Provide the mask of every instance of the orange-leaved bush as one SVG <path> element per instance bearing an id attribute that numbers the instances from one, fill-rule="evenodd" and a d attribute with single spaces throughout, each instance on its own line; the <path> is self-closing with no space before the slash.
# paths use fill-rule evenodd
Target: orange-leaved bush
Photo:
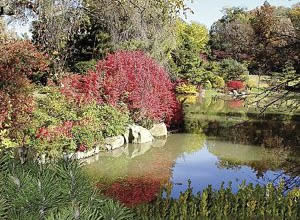
<path id="1" fill-rule="evenodd" d="M 120 51 L 109 55 L 103 60 L 98 62 L 95 73 L 100 77 L 101 87 L 101 93 L 103 101 L 112 105 L 115 106 L 121 103 L 125 103 L 131 113 L 133 118 L 136 122 L 140 122 L 144 120 L 163 121 L 168 124 L 179 119 L 180 115 L 180 106 L 176 98 L 174 90 L 174 86 L 170 80 L 169 76 L 165 69 L 161 66 L 153 59 L 141 51 Z"/>

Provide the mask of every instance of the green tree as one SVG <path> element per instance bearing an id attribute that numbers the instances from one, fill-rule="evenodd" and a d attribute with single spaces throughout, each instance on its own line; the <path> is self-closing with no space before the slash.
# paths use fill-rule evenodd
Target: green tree
<path id="1" fill-rule="evenodd" d="M 177 23 L 177 30 L 176 32 L 178 45 L 176 49 L 171 52 L 172 58 L 171 63 L 173 67 L 172 74 L 175 78 L 179 78 L 184 79 L 196 84 L 201 82 L 202 78 L 203 72 L 201 68 L 201 64 L 202 62 L 200 58 L 200 53 L 205 51 L 206 45 L 208 41 L 208 31 L 205 26 L 197 23 L 188 24 L 182 21 L 178 20 Z"/>
<path id="2" fill-rule="evenodd" d="M 238 59 L 236 60 L 250 59 L 249 54 L 250 50 L 254 47 L 254 31 L 250 23 L 251 14 L 250 14 L 242 8 L 227 8 L 223 10 L 224 16 L 219 20 L 212 25 L 210 32 L 210 40 L 209 44 L 211 47 L 213 55 L 218 59 L 229 58 Z"/>

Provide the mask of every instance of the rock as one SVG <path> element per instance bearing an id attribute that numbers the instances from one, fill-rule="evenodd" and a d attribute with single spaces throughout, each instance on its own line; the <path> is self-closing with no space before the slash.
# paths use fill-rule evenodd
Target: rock
<path id="1" fill-rule="evenodd" d="M 128 128 L 123 135 L 124 140 L 125 144 L 129 144 L 129 139 L 130 129 Z"/>
<path id="2" fill-rule="evenodd" d="M 244 95 L 248 94 L 244 91 L 240 93 L 243 95 Z"/>
<path id="3" fill-rule="evenodd" d="M 144 143 L 152 142 L 153 140 L 154 139 L 149 130 L 140 126 L 135 125 L 131 125 L 129 129 L 129 143 L 139 144 Z"/>
<path id="4" fill-rule="evenodd" d="M 125 143 L 124 138 L 122 135 L 119 135 L 119 136 L 107 138 L 104 140 L 105 144 L 105 148 L 108 150 L 112 150 L 122 147 L 124 144 Z"/>
<path id="5" fill-rule="evenodd" d="M 234 96 L 238 96 L 240 94 L 235 90 L 233 90 L 233 94 Z"/>
<path id="6" fill-rule="evenodd" d="M 232 93 L 230 90 L 229 95 L 233 95 L 233 91 Z"/>
<path id="7" fill-rule="evenodd" d="M 166 125 L 163 123 L 159 123 L 161 124 L 156 124 L 150 129 L 150 133 L 151 133 L 153 137 L 166 137 L 168 135 L 167 131 L 168 133 Z"/>

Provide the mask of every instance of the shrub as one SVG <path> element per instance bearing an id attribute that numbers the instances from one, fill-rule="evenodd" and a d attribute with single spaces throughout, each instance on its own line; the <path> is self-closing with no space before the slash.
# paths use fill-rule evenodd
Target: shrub
<path id="1" fill-rule="evenodd" d="M 11 159 L 6 156 L 0 155 L 0 165 L 1 163 L 0 175 L 1 179 L 0 184 L 0 219 L 54 219 L 75 219 L 75 215 L 79 219 L 134 219 L 134 216 L 130 210 L 119 203 L 102 197 L 94 188 L 92 184 L 86 176 L 83 169 L 80 166 L 79 162 L 73 161 L 59 161 L 41 165 L 35 162 L 29 161 L 23 165 L 18 161 Z"/>
<path id="2" fill-rule="evenodd" d="M 61 91 L 69 100 L 73 101 L 79 106 L 81 106 L 95 102 L 99 103 L 103 102 L 100 96 L 100 85 L 99 76 L 95 73 L 90 72 L 86 75 L 83 75 L 83 76 L 75 74 L 66 77 L 62 79 L 61 84 L 62 86 Z"/>
<path id="3" fill-rule="evenodd" d="M 180 85 L 176 86 L 176 92 L 179 94 L 197 94 L 197 89 L 195 85 L 188 84 L 182 83 L 184 84 L 178 84 Z"/>
<path id="4" fill-rule="evenodd" d="M 27 41 L 16 41 L 14 42 L 7 43 L 0 45 L 0 114 L 1 112 L 0 121 L 1 136 L 0 144 L 0 148 L 11 146 L 23 146 L 28 144 L 28 127 L 30 123 L 34 107 L 33 96 L 32 97 L 33 87 L 30 79 L 40 76 L 48 71 L 48 66 L 47 58 L 42 54 L 38 52 L 34 46 Z"/>
<path id="5" fill-rule="evenodd" d="M 253 79 L 248 79 L 246 83 L 247 87 L 251 89 L 254 88 L 258 87 L 258 85 L 257 80 Z"/>
<path id="6" fill-rule="evenodd" d="M 43 87 L 36 96 L 37 108 L 33 115 L 33 121 L 31 125 L 31 148 L 35 150 L 38 153 L 46 153 L 50 156 L 56 157 L 60 155 L 64 152 L 73 152 L 76 150 L 85 150 L 93 148 L 97 144 L 102 143 L 104 137 L 119 135 L 124 132 L 129 122 L 129 115 L 126 109 L 119 108 L 120 110 L 108 105 L 100 105 L 93 103 L 82 106 L 78 106 L 73 102 L 68 101 L 66 97 L 60 93 L 59 88 L 51 87 Z"/>
<path id="7" fill-rule="evenodd" d="M 248 78 L 249 72 L 247 66 L 247 65 L 238 62 L 238 61 L 231 59 L 224 59 L 224 60 L 220 62 L 220 65 L 219 74 L 225 81 L 232 80 L 244 80 Z"/>
<path id="8" fill-rule="evenodd" d="M 229 90 L 241 90 L 245 88 L 245 84 L 243 82 L 239 81 L 231 81 L 227 82 L 227 85 L 226 85 Z"/>
<path id="9" fill-rule="evenodd" d="M 36 107 L 35 111 L 33 113 L 32 121 L 30 124 L 30 134 L 31 140 L 30 145 L 31 149 L 32 149 L 38 153 L 47 153 L 52 156 L 60 155 L 63 151 L 74 151 L 77 147 L 76 142 L 74 142 L 72 135 L 72 129 L 74 122 L 78 120 L 74 105 L 68 102 L 66 98 L 61 94 L 58 88 L 52 87 L 44 87 L 37 92 L 39 93 L 35 95 Z"/>
<path id="10" fill-rule="evenodd" d="M 96 107 L 95 115 L 99 120 L 101 124 L 102 128 L 102 133 L 104 137 L 111 137 L 123 134 L 126 130 L 130 121 L 129 114 L 129 113 L 125 107 L 125 109 L 119 108 L 118 109 L 108 105 L 104 105 L 100 106 Z"/>
<path id="11" fill-rule="evenodd" d="M 214 80 L 213 85 L 214 88 L 218 88 L 221 89 L 225 87 L 225 82 L 223 78 L 219 76 L 216 76 Z"/>
<path id="12" fill-rule="evenodd" d="M 75 64 L 75 71 L 76 71 L 81 74 L 85 74 L 90 70 L 95 70 L 95 67 L 97 63 L 96 60 L 92 59 L 93 60 L 86 61 L 82 61 Z"/>
<path id="13" fill-rule="evenodd" d="M 127 106 L 135 122 L 140 123 L 144 120 L 161 121 L 168 123 L 175 119 L 180 111 L 180 106 L 176 99 L 173 83 L 172 84 L 166 71 L 151 58 L 142 52 L 136 51 L 127 52 L 122 51 L 108 55 L 106 59 L 98 63 L 95 72 L 90 74 L 95 74 L 100 78 L 101 84 L 102 99 L 106 103 L 116 106 L 120 103 L 125 103 Z"/>
<path id="14" fill-rule="evenodd" d="M 200 193 L 194 194 L 190 184 L 186 191 L 181 193 L 178 199 L 171 198 L 171 193 L 169 187 L 161 193 L 160 197 L 151 203 L 142 205 L 135 208 L 135 210 L 138 216 L 151 216 L 151 219 L 298 219 L 299 217 L 300 206 L 299 205 L 300 201 L 299 190 L 294 190 L 286 194 L 284 184 L 281 184 L 277 187 L 271 184 L 264 186 L 250 184 L 248 185 L 242 184 L 236 193 L 233 192 L 230 184 L 226 189 L 223 183 L 219 190 L 213 190 L 211 186 L 209 186 Z"/>

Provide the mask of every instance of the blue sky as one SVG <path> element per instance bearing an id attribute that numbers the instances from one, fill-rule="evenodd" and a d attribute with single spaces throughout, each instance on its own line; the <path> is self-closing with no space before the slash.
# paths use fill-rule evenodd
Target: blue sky
<path id="1" fill-rule="evenodd" d="M 250 9 L 255 8 L 263 4 L 265 0 L 194 0 L 193 3 L 188 3 L 188 5 L 194 12 L 194 14 L 188 14 L 187 21 L 195 21 L 204 24 L 209 28 L 212 24 L 212 23 L 221 18 L 223 14 L 222 14 L 221 10 L 226 7 L 231 7 L 235 6 L 244 7 Z M 284 6 L 289 7 L 295 4 L 300 2 L 300 0 L 271 0 L 267 1 L 272 5 L 279 6 Z M 15 30 L 19 34 L 29 31 L 29 25 L 25 25 L 21 26 L 17 25 L 11 28 Z"/>
<path id="2" fill-rule="evenodd" d="M 195 21 L 204 24 L 209 28 L 212 24 L 215 21 L 222 17 L 223 14 L 222 14 L 221 10 L 226 7 L 234 7 L 232 6 L 238 7 L 236 6 L 244 7 L 250 9 L 251 9 L 255 8 L 263 4 L 265 0 L 194 0 L 194 3 L 190 3 L 188 4 L 190 8 L 194 11 L 194 14 L 189 14 L 187 20 L 190 21 Z M 289 7 L 295 4 L 300 2 L 300 0 L 268 0 L 268 1 L 271 5 L 280 6 L 284 6 Z"/>

